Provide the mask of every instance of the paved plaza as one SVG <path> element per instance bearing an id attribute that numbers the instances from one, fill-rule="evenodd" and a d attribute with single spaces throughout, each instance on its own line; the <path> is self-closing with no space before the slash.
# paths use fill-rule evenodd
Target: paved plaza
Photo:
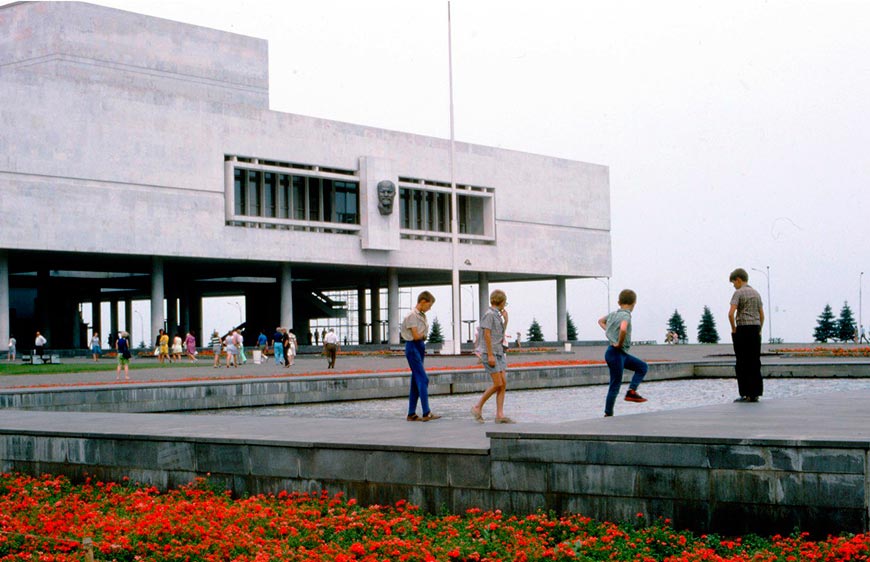
<path id="1" fill-rule="evenodd" d="M 319 375 L 338 377 L 347 374 L 408 371 L 407 361 L 399 351 L 388 354 L 339 354 L 335 370 L 326 370 L 327 360 L 316 353 L 301 354 L 290 368 L 276 366 L 270 356 L 258 365 L 253 363 L 252 353 L 248 352 L 248 363 L 237 368 L 227 369 L 223 364 L 218 368 L 213 368 L 211 358 L 205 358 L 192 365 L 184 358 L 180 364 L 160 365 L 154 357 L 135 358 L 132 363 L 138 366 L 146 364 L 151 367 L 131 370 L 131 381 L 138 383 L 154 383 L 178 381 L 247 379 L 259 377 L 273 378 L 283 376 Z M 634 347 L 634 353 L 643 360 L 658 362 L 733 363 L 733 351 L 730 344 L 712 345 L 642 345 Z M 0 377 L 0 388 L 86 384 L 115 383 L 115 371 L 75 373 L 39 374 L 40 366 L 33 366 L 33 374 Z M 567 353 L 556 348 L 546 352 L 511 353 L 508 357 L 508 366 L 545 362 L 597 361 L 603 364 L 605 345 L 582 345 L 575 346 Z M 762 364 L 795 364 L 842 362 L 857 363 L 870 363 L 870 358 L 813 358 L 784 356 L 772 353 L 776 348 L 814 347 L 806 344 L 775 346 L 770 351 L 765 347 Z M 479 364 L 473 355 L 454 356 L 431 354 L 426 356 L 427 369 L 476 368 Z M 71 365 L 91 362 L 90 357 L 62 358 L 63 363 Z M 103 358 L 102 362 L 114 365 L 114 358 Z"/>

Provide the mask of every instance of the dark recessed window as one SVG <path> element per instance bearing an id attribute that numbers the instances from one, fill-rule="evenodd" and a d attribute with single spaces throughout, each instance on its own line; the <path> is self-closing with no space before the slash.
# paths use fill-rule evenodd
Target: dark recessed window
<path id="1" fill-rule="evenodd" d="M 355 182 L 336 180 L 324 177 L 299 175 L 247 168 L 234 168 L 233 203 L 234 214 L 239 216 L 302 221 L 332 222 L 346 224 L 359 224 L 359 184 Z M 245 225 L 257 225 L 256 221 L 245 220 Z"/>

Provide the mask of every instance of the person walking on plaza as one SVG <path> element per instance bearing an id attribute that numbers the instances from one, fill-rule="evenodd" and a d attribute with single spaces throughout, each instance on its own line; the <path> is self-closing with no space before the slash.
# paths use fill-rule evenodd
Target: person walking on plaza
<path id="1" fill-rule="evenodd" d="M 187 332 L 184 340 L 184 342 L 186 353 L 191 363 L 197 363 L 196 339 L 192 330 Z"/>
<path id="2" fill-rule="evenodd" d="M 47 342 L 46 338 L 39 332 L 37 330 L 34 343 L 35 350 L 35 354 L 43 357 L 44 353 L 44 349 Z"/>
<path id="3" fill-rule="evenodd" d="M 288 368 L 294 364 L 297 351 L 297 338 L 291 329 L 288 329 L 285 334 L 286 338 L 284 341 L 285 363 Z"/>
<path id="4" fill-rule="evenodd" d="M 324 353 L 328 359 L 328 369 L 334 369 L 337 354 L 339 346 L 339 339 L 334 330 L 330 328 L 323 337 L 324 349 Z"/>
<path id="5" fill-rule="evenodd" d="M 99 361 L 99 356 L 100 358 L 102 352 L 100 342 L 99 334 L 96 332 L 93 333 L 90 344 L 93 359 L 95 362 Z"/>
<path id="6" fill-rule="evenodd" d="M 8 348 L 7 359 L 9 361 L 15 361 L 16 357 L 16 353 L 17 341 L 14 337 L 10 337 L 8 344 Z"/>
<path id="7" fill-rule="evenodd" d="M 241 362 L 241 364 L 247 364 L 247 357 L 245 353 L 244 346 L 244 338 L 242 332 L 237 329 L 233 331 L 234 336 L 234 340 L 236 344 L 238 351 L 238 358 Z M 237 364 L 238 367 L 238 360 Z"/>
<path id="8" fill-rule="evenodd" d="M 214 329 L 212 336 L 210 340 L 210 345 L 213 351 L 214 359 L 213 368 L 217 368 L 220 366 L 220 362 L 222 346 L 222 341 L 218 331 Z"/>
<path id="9" fill-rule="evenodd" d="M 238 349 L 234 335 L 232 331 L 224 338 L 224 344 L 226 355 L 226 367 L 229 368 L 231 367 L 238 368 Z"/>
<path id="10" fill-rule="evenodd" d="M 418 295 L 417 304 L 406 317 L 401 324 L 400 333 L 405 342 L 405 355 L 411 370 L 411 375 L 407 421 L 421 421 L 425 422 L 442 417 L 432 413 L 428 402 L 428 386 L 429 380 L 424 368 L 425 348 L 425 341 L 429 332 L 428 320 L 426 314 L 431 308 L 435 301 L 435 297 L 428 291 L 423 291 Z M 415 414 L 418 400 L 422 409 L 422 417 Z"/>
<path id="11" fill-rule="evenodd" d="M 115 350 L 116 348 L 118 362 L 116 374 L 116 381 L 119 381 L 122 367 L 123 367 L 125 380 L 129 380 L 129 362 L 132 356 L 129 344 L 129 333 L 123 330 L 115 343 Z"/>
<path id="12" fill-rule="evenodd" d="M 158 333 L 158 338 L 157 342 L 158 350 L 158 357 L 161 364 L 163 364 L 168 359 L 171 364 L 171 358 L 169 354 L 169 337 L 165 330 L 161 328 Z"/>
<path id="13" fill-rule="evenodd" d="M 630 402 L 640 403 L 648 401 L 639 394 L 637 390 L 648 370 L 648 364 L 628 353 L 631 346 L 631 316 L 636 304 L 636 294 L 633 290 L 625 289 L 618 296 L 618 309 L 599 319 L 598 324 L 606 333 L 609 345 L 605 353 L 605 359 L 609 369 L 610 381 L 605 403 L 605 418 L 613 415 L 614 407 L 623 379 L 623 372 L 627 369 L 634 372 L 628 389 L 623 400 Z"/>
<path id="14" fill-rule="evenodd" d="M 177 332 L 173 339 L 171 349 L 171 360 L 175 362 L 180 362 L 183 349 L 183 340 Z"/>
<path id="15" fill-rule="evenodd" d="M 284 346 L 283 342 L 284 338 L 284 332 L 283 328 L 277 327 L 272 337 L 274 358 L 275 364 L 278 366 L 284 366 Z"/>
<path id="16" fill-rule="evenodd" d="M 490 306 L 481 318 L 480 323 L 480 357 L 486 372 L 492 378 L 492 384 L 483 394 L 475 405 L 471 408 L 471 412 L 477 422 L 483 422 L 482 408 L 491 396 L 496 395 L 496 410 L 495 423 L 514 423 L 512 419 L 504 415 L 504 404 L 506 393 L 506 383 L 505 332 L 507 324 L 507 312 L 505 308 L 507 301 L 506 293 L 500 290 L 494 290 L 490 296 Z"/>
<path id="17" fill-rule="evenodd" d="M 763 381 L 761 375 L 761 333 L 765 318 L 762 301 L 759 293 L 748 284 L 748 274 L 743 268 L 737 268 L 730 275 L 729 280 L 736 289 L 731 299 L 728 316 L 731 327 L 732 338 L 735 355 L 735 368 L 738 385 L 739 398 L 734 402 L 756 402 L 763 394 Z"/>

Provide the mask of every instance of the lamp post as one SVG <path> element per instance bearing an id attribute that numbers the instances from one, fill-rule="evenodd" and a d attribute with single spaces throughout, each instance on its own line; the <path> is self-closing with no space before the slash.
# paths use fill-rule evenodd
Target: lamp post
<path id="1" fill-rule="evenodd" d="M 468 331 L 469 335 L 468 339 L 468 343 L 472 343 L 473 342 L 472 333 L 473 324 L 477 321 L 473 319 L 471 320 L 463 320 L 462 322 L 467 324 L 468 326 Z"/>
<path id="2" fill-rule="evenodd" d="M 472 318 L 476 317 L 475 304 L 475 300 L 473 287 L 469 285 L 469 286 L 463 288 L 470 290 L 469 291 L 471 298 L 472 307 L 469 317 Z"/>
<path id="3" fill-rule="evenodd" d="M 471 310 L 468 320 L 462 320 L 462 322 L 468 325 L 469 335 L 468 340 L 469 344 L 473 342 L 472 332 L 473 324 L 476 322 L 475 317 L 477 315 L 475 309 L 475 300 L 473 287 L 470 285 L 463 288 L 468 289 L 471 296 Z"/>
<path id="4" fill-rule="evenodd" d="M 859 323 L 859 330 L 863 330 L 862 309 L 862 292 L 863 278 L 864 272 L 862 271 L 859 275 L 859 305 L 858 309 Z M 859 336 L 860 338 L 860 331 Z"/>
<path id="5" fill-rule="evenodd" d="M 750 268 L 754 271 L 756 271 L 765 275 L 767 283 L 767 301 L 769 313 L 767 318 L 768 322 L 769 336 L 769 343 L 773 343 L 772 330 L 772 322 L 773 310 L 771 298 L 770 287 L 770 277 L 769 272 L 770 268 L 769 264 L 766 268 L 766 272 L 756 268 Z"/>
<path id="6" fill-rule="evenodd" d="M 144 324 L 142 316 L 138 310 L 134 311 L 134 313 L 137 316 L 139 320 L 139 325 L 140 341 L 144 346 L 144 337 L 140 334 L 144 334 L 144 330 L 143 326 Z"/>
<path id="7" fill-rule="evenodd" d="M 605 315 L 609 312 L 611 304 L 610 299 L 610 277 L 606 277 L 603 281 L 602 278 L 596 277 L 592 278 L 600 282 L 606 286 L 607 290 L 606 302 L 605 311 Z"/>
<path id="8" fill-rule="evenodd" d="M 237 301 L 230 303 L 226 303 L 230 306 L 236 306 L 238 310 L 239 314 L 239 322 L 237 326 L 239 326 L 243 323 L 242 318 L 242 311 L 240 303 Z"/>

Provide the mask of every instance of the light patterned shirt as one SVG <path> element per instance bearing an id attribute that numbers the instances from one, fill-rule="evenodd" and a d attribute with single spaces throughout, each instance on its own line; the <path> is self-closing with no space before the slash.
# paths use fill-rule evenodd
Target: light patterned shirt
<path id="1" fill-rule="evenodd" d="M 736 305 L 735 322 L 736 326 L 742 326 L 761 325 L 761 317 L 762 301 L 759 293 L 753 288 L 745 283 L 740 289 L 736 289 L 729 304 Z"/>
<path id="2" fill-rule="evenodd" d="M 405 341 L 414 341 L 413 333 L 411 329 L 412 327 L 416 330 L 418 334 L 422 334 L 424 339 L 428 336 L 429 329 L 426 315 L 415 307 L 406 317 L 402 323 L 400 328 L 401 336 Z"/>
<path id="3" fill-rule="evenodd" d="M 490 306 L 480 320 L 480 327 L 481 331 L 485 329 L 490 330 L 490 334 L 492 349 L 494 355 L 504 355 L 504 343 L 505 330 L 503 318 L 501 313 L 497 308 Z M 483 352 L 487 351 L 484 338 L 481 332 L 481 346 Z"/>

